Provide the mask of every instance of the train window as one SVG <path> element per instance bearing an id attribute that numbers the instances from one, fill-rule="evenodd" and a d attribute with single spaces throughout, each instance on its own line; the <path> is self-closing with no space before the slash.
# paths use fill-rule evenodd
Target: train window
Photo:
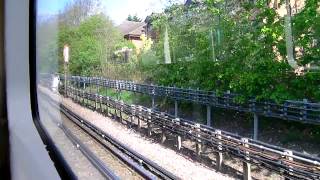
<path id="1" fill-rule="evenodd" d="M 320 3 L 316 0 L 247 0 L 243 1 L 229 0 L 122 0 L 114 1 L 92 0 L 67 0 L 50 2 L 38 0 L 36 28 L 37 88 L 40 121 L 66 167 L 62 172 L 66 172 L 75 177 L 89 179 L 146 179 L 152 178 L 175 179 L 235 179 L 243 177 L 245 179 L 278 179 L 283 177 L 297 179 L 320 178 L 320 103 L 320 73 L 319 69 L 320 47 Z"/>

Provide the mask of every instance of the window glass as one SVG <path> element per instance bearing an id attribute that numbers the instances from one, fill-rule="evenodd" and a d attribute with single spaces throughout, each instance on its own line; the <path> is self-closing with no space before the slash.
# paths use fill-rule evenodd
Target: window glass
<path id="1" fill-rule="evenodd" d="M 74 169 L 78 177 L 103 178 L 103 174 L 82 148 L 74 149 L 80 144 L 71 139 L 76 139 L 104 164 L 108 164 L 106 149 L 91 137 L 100 136 L 104 139 L 107 134 L 149 159 L 179 178 L 207 178 L 202 172 L 206 172 L 213 176 L 229 178 L 237 177 L 233 171 L 221 172 L 220 160 L 225 152 L 237 162 L 228 159 L 222 162 L 229 168 L 246 173 L 241 162 L 271 165 L 271 170 L 258 166 L 262 173 L 252 172 L 254 178 L 263 179 L 270 175 L 273 178 L 280 178 L 283 174 L 275 159 L 289 153 L 287 159 L 291 160 L 291 153 L 297 156 L 292 159 L 305 157 L 308 161 L 298 161 L 298 170 L 290 170 L 289 165 L 283 167 L 290 177 L 303 178 L 311 174 L 319 178 L 319 171 L 298 173 L 299 168 L 307 166 L 310 160 L 318 163 L 320 131 L 320 82 L 319 60 L 320 54 L 320 3 L 316 0 L 247 0 L 243 1 L 229 0 L 120 0 L 116 1 L 100 0 L 75 0 L 49 1 L 39 0 L 37 6 L 37 61 L 39 108 L 42 123 L 69 164 L 79 163 Z M 143 178 L 132 166 L 130 176 L 124 167 L 117 168 L 114 173 L 122 178 Z M 196 162 L 210 167 L 204 168 L 198 164 L 180 156 L 185 153 L 189 157 L 200 156 L 211 163 L 219 161 L 216 169 L 201 160 Z M 179 166 L 194 166 L 194 170 L 188 171 Z M 166 149 L 175 150 L 180 155 L 168 153 Z M 179 158 L 178 164 L 171 160 Z"/>

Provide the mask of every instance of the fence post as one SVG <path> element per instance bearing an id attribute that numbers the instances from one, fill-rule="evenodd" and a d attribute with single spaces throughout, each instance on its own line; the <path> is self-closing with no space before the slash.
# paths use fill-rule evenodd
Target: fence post
<path id="1" fill-rule="evenodd" d="M 79 88 L 79 85 L 80 81 L 78 76 L 76 79 L 76 91 L 77 89 L 76 94 L 76 102 L 79 103 L 79 95 L 78 97 L 79 90 L 78 92 Z"/>
<path id="2" fill-rule="evenodd" d="M 152 109 L 155 109 L 155 88 L 153 84 L 150 85 L 153 87 L 152 90 Z"/>
<path id="3" fill-rule="evenodd" d="M 131 105 L 131 120 L 130 129 L 134 123 L 135 117 L 135 105 Z"/>
<path id="4" fill-rule="evenodd" d="M 199 138 L 202 136 L 198 133 L 200 133 L 200 124 L 196 123 L 198 124 L 195 124 L 195 128 L 197 133 L 196 136 L 197 136 L 196 143 L 197 141 L 196 146 L 196 151 L 198 156 L 200 156 L 202 151 L 202 147 L 201 140 Z"/>
<path id="5" fill-rule="evenodd" d="M 150 109 L 148 109 L 148 113 L 147 124 L 147 135 L 150 136 L 152 135 L 152 129 L 151 120 L 152 116 L 151 118 L 152 112 L 152 110 Z"/>
<path id="6" fill-rule="evenodd" d="M 152 109 L 155 109 L 155 96 L 153 94 L 152 99 Z"/>
<path id="7" fill-rule="evenodd" d="M 209 105 L 207 105 L 207 125 L 211 127 L 211 106 Z"/>
<path id="8" fill-rule="evenodd" d="M 243 172 L 244 180 L 251 180 L 251 164 L 247 162 L 243 162 Z"/>
<path id="9" fill-rule="evenodd" d="M 84 99 L 84 89 L 81 89 L 81 93 L 80 91 L 81 95 L 80 93 L 81 99 L 81 103 L 83 106 L 85 102 Z M 84 82 L 84 84 L 85 84 L 85 83 Z"/>
<path id="10" fill-rule="evenodd" d="M 117 120 L 117 111 L 118 105 L 118 101 L 116 98 L 114 101 L 115 103 L 114 108 L 114 112 L 115 120 Z"/>
<path id="11" fill-rule="evenodd" d="M 308 105 L 307 107 L 308 100 L 307 99 L 303 99 L 303 104 L 304 102 L 303 109 L 302 118 L 305 122 L 307 119 L 307 111 Z"/>
<path id="12" fill-rule="evenodd" d="M 289 161 L 293 161 L 292 155 L 293 157 L 293 152 L 289 150 L 284 150 L 284 158 Z M 290 167 L 289 172 L 287 172 L 288 175 L 292 175 L 292 171 L 294 171 L 290 168 L 292 168 L 292 166 L 288 166 Z M 289 180 L 291 178 L 287 178 L 286 176 L 285 180 Z"/>
<path id="13" fill-rule="evenodd" d="M 68 67 L 67 69 L 67 64 L 68 63 L 64 62 L 64 93 L 66 98 L 67 96 L 67 71 Z"/>
<path id="14" fill-rule="evenodd" d="M 248 161 L 250 160 L 249 153 L 247 150 L 243 150 L 245 151 L 245 161 L 243 161 L 243 179 L 246 180 L 251 180 L 251 165 Z M 244 149 L 249 148 L 248 142 L 250 141 L 246 138 L 242 138 L 241 141 L 242 139 L 243 147 L 246 148 Z"/>
<path id="15" fill-rule="evenodd" d="M 92 91 L 92 83 L 91 85 L 92 81 L 92 78 L 89 78 L 89 84 L 88 82 L 89 90 L 90 95 Z"/>
<path id="16" fill-rule="evenodd" d="M 161 139 L 161 143 L 164 143 L 166 139 L 166 132 L 165 128 L 167 127 L 163 126 L 162 125 Z M 167 117 L 163 112 L 162 113 L 161 111 L 160 117 L 168 118 Z"/>
<path id="17" fill-rule="evenodd" d="M 120 111 L 119 109 L 120 122 L 123 123 L 123 121 L 122 115 L 124 103 L 121 99 L 120 104 Z"/>
<path id="18" fill-rule="evenodd" d="M 252 139 L 257 140 L 258 140 L 258 135 L 259 123 L 259 119 L 257 114 L 255 112 L 254 114 L 254 138 Z"/>
<path id="19" fill-rule="evenodd" d="M 142 116 L 142 106 L 139 106 L 139 110 L 138 123 L 138 129 L 141 129 L 142 126 L 140 117 Z"/>
<path id="20" fill-rule="evenodd" d="M 108 110 L 109 107 L 109 103 L 110 99 L 107 95 L 106 108 L 106 115 L 108 118 L 109 114 L 109 108 Z"/>
<path id="21" fill-rule="evenodd" d="M 177 133 L 176 140 L 177 146 L 177 150 L 180 151 L 182 146 L 182 140 L 180 135 L 178 134 Z M 175 118 L 173 121 L 174 124 L 180 125 L 180 119 L 179 118 Z"/>
<path id="22" fill-rule="evenodd" d="M 163 127 L 161 134 L 161 143 L 164 143 L 166 139 L 166 133 L 164 129 L 166 127 Z"/>
<path id="23" fill-rule="evenodd" d="M 98 96 L 95 92 L 95 111 L 97 111 L 97 107 L 98 101 L 97 103 L 98 99 Z"/>
<path id="24" fill-rule="evenodd" d="M 223 156 L 222 151 L 222 144 L 221 140 L 222 138 L 221 134 L 221 130 L 215 130 L 215 133 L 218 140 L 218 150 L 216 158 L 216 169 L 219 171 L 223 170 L 222 169 Z"/>
<path id="25" fill-rule="evenodd" d="M 102 108 L 103 110 L 102 105 L 102 95 L 99 95 L 99 112 L 102 113 L 103 113 L 103 111 Z"/>
<path id="26" fill-rule="evenodd" d="M 179 101 L 175 100 L 175 117 L 178 117 L 178 102 Z"/>
<path id="27" fill-rule="evenodd" d="M 182 146 L 181 136 L 179 135 L 176 136 L 177 150 L 180 151 Z"/>

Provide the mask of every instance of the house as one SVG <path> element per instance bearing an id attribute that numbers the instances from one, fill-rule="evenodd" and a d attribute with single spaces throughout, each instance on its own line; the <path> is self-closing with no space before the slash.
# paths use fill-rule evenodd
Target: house
<path id="1" fill-rule="evenodd" d="M 138 52 L 140 51 L 140 50 L 143 46 L 143 42 L 141 38 L 141 35 L 145 35 L 145 28 L 146 24 L 145 22 L 141 22 L 127 21 L 127 20 L 123 22 L 117 27 L 122 34 L 124 38 L 132 42 L 135 46 Z"/>

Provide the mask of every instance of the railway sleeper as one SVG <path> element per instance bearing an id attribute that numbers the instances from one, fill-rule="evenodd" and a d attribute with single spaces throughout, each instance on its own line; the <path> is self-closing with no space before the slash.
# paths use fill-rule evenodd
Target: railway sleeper
<path id="1" fill-rule="evenodd" d="M 229 152 L 232 155 L 238 157 L 242 159 L 243 165 L 243 179 L 251 179 L 251 166 L 252 162 L 257 161 L 253 164 L 260 164 L 265 167 L 274 171 L 280 172 L 284 167 L 284 176 L 289 177 L 310 177 L 312 176 L 306 176 L 306 172 L 298 169 L 292 168 L 286 164 L 282 164 L 282 168 L 275 166 L 276 162 L 268 164 L 270 160 L 261 158 L 259 154 L 255 153 L 251 155 L 251 151 L 259 150 L 260 146 L 250 147 L 248 139 L 241 139 L 241 143 L 237 146 L 244 148 L 237 150 L 233 147 L 235 144 L 231 146 L 230 145 L 226 146 L 222 142 L 229 141 L 233 143 L 238 141 L 234 141 L 228 137 L 224 137 L 224 141 L 221 141 L 221 134 L 216 135 L 217 138 L 213 140 L 218 142 L 218 152 L 216 158 L 216 169 L 221 170 L 223 159 L 222 153 L 220 147 L 224 147 L 224 150 Z M 179 152 L 182 146 L 182 135 L 186 135 L 191 140 L 196 143 L 196 152 L 200 157 L 202 152 L 202 144 L 207 142 L 202 142 L 202 140 L 206 140 L 207 137 L 213 136 L 213 134 L 209 134 L 202 137 L 203 133 L 201 132 L 201 128 L 196 126 L 193 130 L 189 133 L 184 130 L 176 132 L 177 128 L 183 128 L 182 127 L 180 121 L 174 120 L 172 125 L 171 123 L 168 124 L 172 127 L 163 127 L 162 135 L 161 142 L 164 142 L 166 139 L 167 133 L 171 133 L 175 136 L 176 148 Z M 153 127 L 156 123 L 156 127 L 162 124 L 157 123 L 157 121 L 153 119 L 149 121 L 146 121 L 146 114 L 150 115 L 150 111 L 149 114 L 145 110 L 145 108 L 138 106 L 137 118 L 138 120 L 138 129 L 142 128 L 142 121 L 146 123 L 148 128 L 151 123 Z M 294 161 L 290 154 L 288 156 L 285 160 Z M 313 177 L 319 177 L 319 172 L 315 171 L 313 172 L 315 173 Z M 277 161 L 284 162 L 284 160 L 279 160 Z M 250 159 L 250 156 L 251 156 L 255 159 Z M 294 163 L 299 163 L 295 160 Z M 173 124 L 176 124 L 176 127 Z M 216 146 L 216 144 L 213 145 Z"/>

